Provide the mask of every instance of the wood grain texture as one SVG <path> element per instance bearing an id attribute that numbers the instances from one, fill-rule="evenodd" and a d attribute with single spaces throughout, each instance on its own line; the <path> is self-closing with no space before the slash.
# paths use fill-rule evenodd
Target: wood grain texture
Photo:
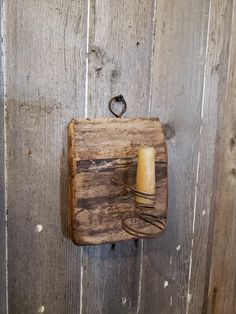
<path id="1" fill-rule="evenodd" d="M 47 313 L 78 313 L 80 301 L 80 249 L 74 246 L 67 237 L 66 215 L 67 207 L 67 179 L 68 175 L 66 151 L 67 143 L 67 125 L 74 116 L 84 116 L 85 90 L 86 29 L 87 7 L 85 1 L 59 1 L 55 0 L 45 1 L 11 0 L 6 2 L 6 29 L 7 35 L 6 39 L 7 119 L 8 163 L 8 184 L 9 264 L 9 312 L 18 314 L 37 313 L 43 310 Z"/>
<path id="2" fill-rule="evenodd" d="M 165 138 L 162 126 L 158 119 L 130 119 L 104 118 L 102 119 L 73 119 L 68 128 L 70 166 L 71 186 L 69 210 L 70 210 L 73 243 L 80 245 L 93 245 L 134 239 L 138 237 L 127 233 L 122 227 L 122 220 L 124 216 L 130 215 L 136 217 L 126 222 L 137 232 L 154 233 L 158 236 L 163 232 L 166 224 L 167 210 L 167 156 Z M 163 224 L 160 229 L 140 219 L 135 214 L 134 195 L 130 190 L 112 182 L 113 178 L 119 182 L 135 187 L 136 180 L 137 158 L 138 149 L 145 145 L 155 148 L 157 186 L 156 191 L 156 201 L 155 208 L 145 209 L 146 214 L 157 215 Z M 140 213 L 144 211 L 139 209 Z"/>
<path id="3" fill-rule="evenodd" d="M 193 230 L 200 228 L 195 224 L 196 214 L 200 209 L 199 204 L 195 203 L 197 180 L 197 174 L 199 170 L 198 162 L 200 146 L 200 129 L 202 122 L 201 116 L 204 82 L 204 68 L 207 38 L 209 1 L 190 1 L 157 1 L 157 7 L 155 43 L 153 61 L 152 98 L 151 115 L 158 115 L 163 123 L 169 124 L 175 131 L 175 135 L 168 143 L 169 203 L 167 231 L 162 238 L 144 242 L 141 296 L 141 308 L 140 313 L 190 313 L 188 304 L 192 297 L 189 285 L 192 272 L 197 271 L 192 268 L 192 248 Z M 201 263 L 202 271 L 205 272 L 205 266 Z M 201 287 L 201 293 L 204 289 L 204 281 Z M 198 313 L 202 313 L 198 308 Z"/>
<path id="4" fill-rule="evenodd" d="M 236 1 L 225 1 L 225 13 L 223 17 L 224 32 L 222 38 L 226 40 L 225 45 L 229 51 L 229 56 L 225 57 L 222 62 L 227 68 L 227 75 L 221 76 L 218 91 L 220 98 L 218 120 L 218 146 L 219 154 L 216 161 L 218 165 L 215 170 L 216 174 L 217 191 L 214 204 L 215 216 L 215 222 L 212 240 L 212 252 L 210 268 L 210 279 L 208 295 L 208 306 L 207 313 L 214 314 L 232 314 L 236 313 L 236 252 L 235 248 L 236 234 L 236 229 L 235 225 L 236 219 L 236 203 L 235 199 L 236 191 L 236 108 L 236 80 L 235 76 L 236 68 Z"/>
<path id="5" fill-rule="evenodd" d="M 135 1 L 111 0 L 99 1 L 91 0 L 90 12 L 89 45 L 88 110 L 88 118 L 109 116 L 108 105 L 109 99 L 121 93 L 127 102 L 128 107 L 126 117 L 147 117 L 149 105 L 151 58 L 153 11 L 154 1 Z M 106 245 L 100 247 L 83 249 L 82 257 L 83 261 L 83 292 L 82 305 L 83 313 L 112 313 L 116 314 L 125 313 L 136 313 L 139 307 L 140 267 L 141 242 L 129 241 L 112 246 Z M 89 297 L 93 294 L 93 303 Z"/>
<path id="6" fill-rule="evenodd" d="M 120 0 L 105 0 L 101 1 L 97 0 L 91 0 L 90 13 L 89 36 L 89 67 L 88 96 L 88 111 L 89 117 L 104 116 L 108 115 L 107 105 L 110 99 L 115 96 L 122 94 L 128 105 L 127 115 L 132 116 L 147 116 L 148 112 L 148 102 L 150 82 L 151 51 L 152 43 L 152 23 L 154 0 L 145 1 L 143 0 L 139 1 L 133 0 L 128 1 Z"/>
<path id="7" fill-rule="evenodd" d="M 1 41 L 0 50 L 0 279 L 1 277 L 0 284 L 0 305 L 1 313 L 4 314 L 6 313 L 6 234 L 5 211 L 5 161 L 4 163 L 5 157 L 5 148 L 4 150 L 5 142 L 5 122 L 4 93 L 4 82 L 3 75 L 4 75 L 2 66 L 3 62 L 3 54 L 2 43 Z M 3 16 L 2 9 L 3 11 L 2 2 L 0 2 L 0 32 L 2 35 L 2 25 L 1 20 Z"/>
<path id="8" fill-rule="evenodd" d="M 9 313 L 36 313 L 43 310 L 47 313 L 69 314 L 78 313 L 129 313 L 133 314 L 166 313 L 235 313 L 235 222 L 235 153 L 235 23 L 235 0 L 166 1 L 162 0 L 89 0 L 7 0 L 6 5 L 6 36 L 3 41 L 6 46 L 6 83 L 8 182 L 9 243 Z M 135 117 L 159 116 L 162 122 L 170 125 L 176 134 L 168 143 L 170 184 L 168 229 L 164 237 L 155 240 L 135 241 L 79 249 L 67 239 L 68 233 L 66 224 L 67 196 L 67 147 L 66 126 L 72 118 L 88 116 L 89 118 L 111 116 L 107 107 L 110 98 L 120 94 L 124 96 L 128 105 L 126 116 Z M 4 199 L 0 197 L 0 302 L 4 307 L 5 293 L 5 279 L 4 232 L 4 213 L 2 209 Z M 2 83 L 0 89 L 0 143 L 3 143 L 3 124 Z M 3 179 L 3 151 L 0 146 L 0 195 L 4 194 Z M 213 172 L 214 149 L 219 150 L 219 161 L 216 157 Z M 213 237 L 210 233 L 214 216 L 216 220 Z M 209 289 L 207 271 L 211 265 Z M 204 291 L 208 297 L 203 308 Z M 213 251 L 208 250 L 213 240 Z M 216 138 L 216 123 L 218 123 L 218 134 Z M 212 254 L 211 263 L 206 259 Z"/>
<path id="9" fill-rule="evenodd" d="M 216 195 L 216 183 L 214 172 L 218 171 L 217 162 L 215 159 L 219 143 L 219 133 L 217 137 L 218 118 L 218 112 L 222 103 L 224 103 L 226 86 L 229 55 L 229 49 L 232 9 L 232 1 L 224 0 L 226 1 L 212 1 L 209 9 L 208 36 L 206 55 L 204 85 L 201 118 L 199 156 L 199 160 L 198 183 L 196 197 L 195 225 L 193 231 L 192 258 L 190 282 L 189 283 L 189 294 L 191 298 L 188 309 L 189 313 L 200 313 L 205 311 L 204 304 L 204 300 L 207 296 L 206 289 L 208 285 L 210 260 L 209 257 L 209 249 L 211 249 L 211 241 L 209 241 L 212 229 L 215 210 L 218 206 L 214 202 Z"/>

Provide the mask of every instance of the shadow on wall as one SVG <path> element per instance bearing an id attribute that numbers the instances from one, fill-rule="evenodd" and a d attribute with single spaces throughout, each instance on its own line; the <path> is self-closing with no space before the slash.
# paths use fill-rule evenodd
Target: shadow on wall
<path id="1" fill-rule="evenodd" d="M 65 238 L 69 240 L 71 238 L 70 233 L 69 223 L 68 210 L 68 195 L 69 197 L 68 188 L 68 184 L 70 179 L 69 176 L 68 162 L 67 155 L 67 148 L 66 144 L 65 144 L 61 152 L 60 159 L 60 209 L 61 229 L 62 233 Z M 62 138 L 62 143 L 67 143 L 67 127 L 65 127 L 63 131 Z"/>

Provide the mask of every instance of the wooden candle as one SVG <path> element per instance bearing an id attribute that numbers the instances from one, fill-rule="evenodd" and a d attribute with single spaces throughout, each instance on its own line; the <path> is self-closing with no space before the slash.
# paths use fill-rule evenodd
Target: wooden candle
<path id="1" fill-rule="evenodd" d="M 152 147 L 144 147 L 146 146 L 139 148 L 138 153 L 137 173 L 136 176 L 136 189 L 141 192 L 144 192 L 150 194 L 155 194 L 155 149 Z M 140 196 L 136 196 L 135 199 L 136 203 L 139 203 L 145 205 L 152 205 L 154 201 L 146 199 Z"/>

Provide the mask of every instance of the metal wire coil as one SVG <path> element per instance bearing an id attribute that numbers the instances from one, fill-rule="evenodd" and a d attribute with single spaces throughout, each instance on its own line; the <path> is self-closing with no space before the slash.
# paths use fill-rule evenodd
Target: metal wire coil
<path id="1" fill-rule="evenodd" d="M 119 181 L 112 177 L 112 182 L 127 189 L 135 195 L 133 196 L 139 196 L 147 200 L 152 201 L 152 204 L 147 204 L 140 203 L 134 200 L 134 211 L 131 213 L 127 213 L 123 214 L 121 223 L 122 227 L 126 232 L 135 237 L 148 238 L 154 238 L 158 236 L 165 230 L 166 222 L 166 217 L 146 212 L 151 209 L 155 209 L 156 201 L 156 195 L 147 193 L 140 191 L 129 185 Z M 145 232 L 134 228 L 127 222 L 133 219 L 137 219 L 155 227 L 158 230 L 155 232 Z"/>

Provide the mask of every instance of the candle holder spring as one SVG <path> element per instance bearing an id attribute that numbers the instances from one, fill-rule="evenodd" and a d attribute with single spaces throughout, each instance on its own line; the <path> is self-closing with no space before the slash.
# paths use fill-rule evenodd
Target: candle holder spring
<path id="1" fill-rule="evenodd" d="M 137 238 L 154 238 L 159 236 L 161 232 L 165 230 L 166 224 L 166 216 L 162 216 L 153 214 L 155 212 L 156 204 L 156 194 L 149 194 L 138 190 L 122 182 L 117 181 L 115 178 L 112 178 L 112 182 L 129 190 L 134 196 L 134 208 L 133 213 L 124 213 L 122 217 L 122 221 L 121 225 L 124 230 L 131 235 Z M 141 220 L 142 224 L 146 223 L 146 228 L 149 231 L 143 231 L 133 226 L 136 224 L 132 224 L 133 219 L 137 220 Z M 141 197 L 147 200 L 152 201 L 152 204 L 146 205 L 142 203 L 135 201 L 137 196 Z M 150 231 L 150 225 L 156 229 L 155 231 Z"/>

